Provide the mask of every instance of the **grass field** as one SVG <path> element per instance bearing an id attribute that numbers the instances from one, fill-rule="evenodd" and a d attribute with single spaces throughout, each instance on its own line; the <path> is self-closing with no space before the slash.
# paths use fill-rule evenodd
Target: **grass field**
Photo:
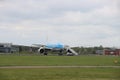
<path id="1" fill-rule="evenodd" d="M 43 69 L 39 68 L 41 69 L 0 69 L 0 80 L 120 80 L 120 69 L 118 68 L 41 68 Z"/>
<path id="2" fill-rule="evenodd" d="M 57 68 L 53 67 L 55 68 L 16 68 L 12 69 L 8 68 L 9 69 L 1 68 L 0 70 L 0 80 L 120 80 L 120 68 L 102 68 L 98 67 L 94 68 Z M 4 66 L 120 66 L 120 57 L 118 56 L 0 56 L 0 65 L 1 67 Z M 117 63 L 114 62 L 117 60 Z"/>
<path id="3" fill-rule="evenodd" d="M 92 65 L 97 66 L 120 66 L 120 56 L 0 56 L 0 66 L 57 66 L 55 65 L 60 66 L 84 66 L 84 65 L 87 66 L 85 65 L 90 66 L 94 66 Z M 117 60 L 117 63 L 114 63 L 115 60 Z"/>

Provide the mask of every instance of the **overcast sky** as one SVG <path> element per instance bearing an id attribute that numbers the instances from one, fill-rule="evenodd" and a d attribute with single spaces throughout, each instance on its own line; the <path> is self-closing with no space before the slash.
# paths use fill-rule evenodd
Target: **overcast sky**
<path id="1" fill-rule="evenodd" d="M 0 42 L 6 42 L 16 44 L 22 44 L 27 45 L 36 44 L 57 43 L 61 43 L 66 44 L 72 46 L 99 46 L 99 45 L 115 47 L 120 47 L 120 0 L 0 0 Z"/>

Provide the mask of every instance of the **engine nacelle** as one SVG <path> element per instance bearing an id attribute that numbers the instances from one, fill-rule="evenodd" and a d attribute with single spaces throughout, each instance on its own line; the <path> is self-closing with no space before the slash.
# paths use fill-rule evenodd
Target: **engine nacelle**
<path id="1" fill-rule="evenodd" d="M 42 47 L 38 49 L 38 52 L 42 54 L 45 53 L 45 49 Z"/>
<path id="2" fill-rule="evenodd" d="M 41 54 L 47 55 L 47 50 L 46 52 L 45 48 L 42 47 L 38 49 L 38 52 Z"/>

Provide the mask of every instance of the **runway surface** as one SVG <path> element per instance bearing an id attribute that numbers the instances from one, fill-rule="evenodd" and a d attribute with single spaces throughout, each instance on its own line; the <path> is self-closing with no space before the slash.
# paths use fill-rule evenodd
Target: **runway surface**
<path id="1" fill-rule="evenodd" d="M 19 68 L 17 69 L 22 68 L 27 68 L 25 69 L 30 68 L 120 68 L 120 66 L 1 66 L 0 69 L 14 69 Z"/>

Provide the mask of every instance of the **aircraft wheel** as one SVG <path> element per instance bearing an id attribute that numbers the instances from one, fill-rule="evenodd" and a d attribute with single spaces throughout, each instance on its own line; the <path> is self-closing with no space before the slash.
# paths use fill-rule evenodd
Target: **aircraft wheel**
<path id="1" fill-rule="evenodd" d="M 46 51 L 44 54 L 45 55 L 47 55 Z"/>

